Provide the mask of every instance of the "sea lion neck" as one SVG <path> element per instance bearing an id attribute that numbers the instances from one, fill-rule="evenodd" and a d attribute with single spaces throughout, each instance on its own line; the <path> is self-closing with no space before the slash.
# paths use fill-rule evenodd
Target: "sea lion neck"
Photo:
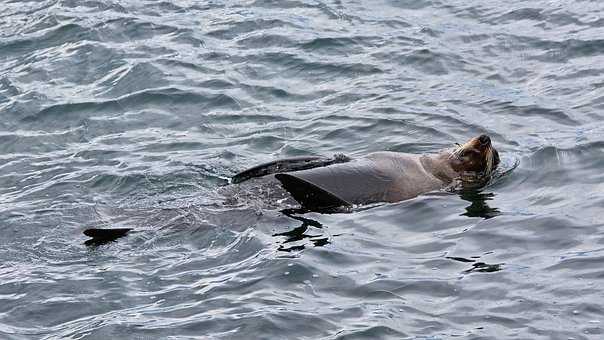
<path id="1" fill-rule="evenodd" d="M 420 157 L 420 161 L 425 170 L 432 175 L 445 183 L 449 183 L 461 175 L 455 170 L 451 161 L 451 156 L 450 152 L 441 152 L 437 154 L 425 154 Z"/>

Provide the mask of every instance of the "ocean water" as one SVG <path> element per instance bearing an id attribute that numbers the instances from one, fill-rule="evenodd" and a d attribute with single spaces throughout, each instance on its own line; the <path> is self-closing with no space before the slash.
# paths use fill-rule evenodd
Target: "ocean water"
<path id="1" fill-rule="evenodd" d="M 604 335 L 604 7 L 600 1 L 513 0 L 271 1 L 4 0 L 0 5 L 0 339 L 602 339 Z M 514 171 L 482 190 L 459 193 L 433 192 L 405 202 L 376 205 L 348 213 L 289 215 L 265 206 L 252 191 L 236 205 L 224 206 L 219 189 L 228 177 L 250 166 L 282 157 L 343 153 L 353 157 L 380 150 L 420 153 L 434 152 L 486 132 L 505 161 L 520 163 Z M 86 228 L 134 228 L 130 235 L 97 247 L 84 246 Z"/>

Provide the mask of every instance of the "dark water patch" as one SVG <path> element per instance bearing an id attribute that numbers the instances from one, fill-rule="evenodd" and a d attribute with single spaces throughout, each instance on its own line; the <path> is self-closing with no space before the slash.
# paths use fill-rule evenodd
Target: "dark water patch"
<path id="1" fill-rule="evenodd" d="M 53 27 L 59 26 L 59 22 L 55 16 L 50 16 L 45 13 L 37 13 L 34 11 L 31 16 L 28 20 L 24 20 L 20 22 L 0 22 L 0 25 L 7 24 L 13 24 L 11 25 L 7 25 L 6 30 L 2 29 L 2 36 L 6 35 L 7 37 L 12 35 L 21 34 L 21 35 L 34 34 L 39 31 L 47 30 Z"/>
<path id="2" fill-rule="evenodd" d="M 278 123 L 287 120 L 287 117 L 280 115 L 274 115 L 257 113 L 249 114 L 240 114 L 224 114 L 213 117 L 212 122 L 213 124 L 220 125 L 221 124 L 227 126 L 250 124 L 259 124 L 264 126 L 268 125 L 272 123 Z M 239 136 L 251 136 L 250 134 L 254 132 L 246 132 L 240 131 Z"/>
<path id="3" fill-rule="evenodd" d="M 570 59 L 587 57 L 589 56 L 600 55 L 604 53 L 604 40 L 588 40 L 571 39 L 561 42 L 546 42 L 540 41 L 537 46 L 547 51 L 544 54 L 536 56 L 535 59 L 547 62 L 563 62 Z"/>
<path id="4" fill-rule="evenodd" d="M 177 71 L 177 70 L 183 73 L 189 73 L 194 72 L 201 76 L 213 75 L 217 75 L 224 74 L 224 70 L 215 69 L 211 68 L 206 65 L 203 65 L 184 60 L 159 58 L 155 60 L 155 63 L 163 66 L 169 69 L 173 72 Z"/>
<path id="5" fill-rule="evenodd" d="M 0 142 L 8 153 L 25 154 L 41 154 L 54 151 L 58 147 L 66 147 L 71 143 L 77 143 L 86 141 L 84 128 L 76 127 L 72 129 L 53 131 L 27 131 L 19 130 L 12 133 L 0 134 Z"/>
<path id="6" fill-rule="evenodd" d="M 13 84 L 9 79 L 4 77 L 0 79 L 0 102 L 4 102 L 9 101 L 9 98 L 15 97 L 19 95 L 21 93 L 17 87 L 13 85 Z"/>
<path id="7" fill-rule="evenodd" d="M 393 298 L 403 299 L 400 297 L 404 296 L 408 297 L 416 294 L 423 295 L 426 286 L 430 286 L 430 289 L 435 297 L 443 297 L 450 296 L 455 290 L 455 285 L 450 283 L 418 280 L 411 280 L 400 282 L 401 281 L 383 280 L 375 280 L 359 288 L 359 289 L 377 292 L 386 292 L 391 294 Z"/>
<path id="8" fill-rule="evenodd" d="M 104 40 L 111 41 L 117 43 L 151 39 L 160 39 L 161 36 L 174 34 L 178 32 L 182 32 L 182 30 L 176 27 L 155 22 L 151 22 L 132 17 L 121 17 L 105 21 L 96 25 L 95 28 L 99 35 L 103 36 Z"/>
<path id="9" fill-rule="evenodd" d="M 119 97 L 144 90 L 164 87 L 169 85 L 169 82 L 165 79 L 166 77 L 159 69 L 148 63 L 139 63 L 122 67 L 119 71 L 114 69 L 112 78 L 105 76 L 99 85 L 109 89 L 102 94 L 108 96 Z M 144 78 L 144 82 L 140 81 Z"/>
<path id="10" fill-rule="evenodd" d="M 267 48 L 282 48 L 286 49 L 295 47 L 295 42 L 289 37 L 284 35 L 276 34 L 264 33 L 255 35 L 247 36 L 237 40 L 237 44 L 243 47 L 248 48 L 258 49 Z"/>
<path id="11" fill-rule="evenodd" d="M 25 38 L 18 38 L 0 43 L 0 47 L 1 51 L 0 56 L 7 57 L 19 57 L 24 55 L 33 53 L 40 50 L 64 45 L 70 43 L 75 43 L 79 41 L 98 40 L 98 36 L 90 30 L 77 24 L 69 23 L 56 27 L 52 27 L 42 31 L 43 33 L 36 32 L 35 35 Z"/>
<path id="12" fill-rule="evenodd" d="M 577 182 L 593 184 L 598 184 L 601 176 L 597 175 L 593 176 L 581 176 L 582 173 L 589 173 L 602 166 L 602 142 L 579 145 L 571 149 L 564 149 L 553 147 L 544 147 L 533 154 L 527 161 L 527 165 L 537 170 L 535 179 L 540 178 L 546 180 L 547 177 L 552 180 L 552 184 L 558 184 L 558 186 L 564 186 L 569 183 Z M 554 171 L 557 175 L 551 175 Z M 546 184 L 541 182 L 540 184 Z"/>
<path id="13" fill-rule="evenodd" d="M 125 64 L 125 61 L 117 60 L 118 56 L 114 50 L 105 47 L 101 44 L 94 42 L 84 42 L 80 43 L 67 44 L 59 48 L 47 51 L 46 56 L 37 55 L 33 55 L 27 58 L 14 71 L 18 71 L 16 80 L 22 83 L 35 84 L 39 82 L 44 82 L 51 78 L 55 80 L 50 86 L 59 92 L 65 92 L 72 96 L 75 94 L 71 88 L 72 84 L 87 83 L 94 83 L 102 80 L 117 69 Z"/>
<path id="14" fill-rule="evenodd" d="M 574 222 L 560 218 L 546 217 L 535 217 L 505 216 L 509 213 L 494 219 L 490 219 L 480 223 L 475 227 L 467 231 L 463 244 L 475 242 L 481 248 L 500 253 L 498 258 L 504 259 L 529 250 L 533 252 L 541 250 L 553 250 L 561 251 L 572 249 L 580 244 L 583 237 L 581 233 L 581 226 Z M 508 242 L 513 242 L 514 246 L 509 248 L 500 245 Z M 473 252 L 471 247 L 465 251 Z"/>
<path id="15" fill-rule="evenodd" d="M 491 39 L 491 36 L 487 34 L 470 34 L 466 35 L 460 35 L 459 39 L 463 42 L 469 44 L 477 42 L 482 42 Z"/>
<path id="16" fill-rule="evenodd" d="M 396 117 L 388 118 L 375 118 L 360 116 L 353 118 L 344 115 L 336 114 L 332 114 L 321 118 L 321 123 L 324 124 L 329 121 L 330 126 L 325 126 L 325 130 L 334 131 L 332 128 L 338 126 L 345 126 L 357 122 L 362 122 L 363 126 L 346 129 L 351 132 L 356 131 L 370 134 L 370 132 L 389 132 L 388 136 L 399 136 L 403 138 L 417 137 L 413 140 L 418 142 L 423 138 L 442 139 L 444 136 L 440 133 L 439 129 L 429 127 L 415 122 L 411 120 L 406 116 L 397 119 Z M 412 152 L 412 150 L 406 150 L 398 149 L 395 151 L 408 152 Z M 375 112 L 383 112 L 386 110 L 380 109 Z M 387 149 L 383 145 L 382 150 Z M 314 126 L 319 126 L 319 124 L 314 124 Z M 383 130 L 381 131 L 373 131 L 375 130 Z"/>
<path id="17" fill-rule="evenodd" d="M 389 4 L 394 7 L 398 7 L 403 9 L 416 10 L 423 9 L 428 7 L 434 4 L 436 2 L 423 0 L 419 1 L 407 0 L 403 0 L 405 1 L 394 1 L 396 2 L 389 1 Z"/>
<path id="18" fill-rule="evenodd" d="M 110 160 L 126 156 L 130 153 L 125 150 L 115 150 L 101 149 L 89 148 L 89 149 L 76 152 L 72 157 L 77 159 L 88 160 L 94 160 L 100 162 L 104 160 Z"/>
<path id="19" fill-rule="evenodd" d="M 313 8 L 317 4 L 310 4 L 303 1 L 291 0 L 282 1 L 264 0 L 256 0 L 252 3 L 254 7 L 263 8 L 287 9 Z"/>
<path id="20" fill-rule="evenodd" d="M 401 35 L 397 35 L 390 38 L 397 42 L 397 45 L 404 46 L 414 47 L 419 48 L 427 46 L 427 42 L 420 35 L 420 37 Z M 383 53 L 371 54 L 382 59 L 388 59 L 391 53 L 385 53 L 381 52 Z"/>
<path id="21" fill-rule="evenodd" d="M 421 72 L 433 75 L 444 75 L 449 73 L 448 68 L 444 62 L 445 60 L 444 56 L 427 49 L 423 49 L 419 50 L 413 51 L 397 59 L 398 63 L 405 66 L 412 65 L 414 66 Z"/>
<path id="22" fill-rule="evenodd" d="M 146 4 L 145 9 L 148 14 L 157 16 L 161 17 L 167 13 L 184 13 L 188 10 L 190 10 L 193 8 L 187 6 L 173 3 L 166 1 L 161 1 L 156 3 Z M 152 8 L 155 11 L 151 11 Z"/>
<path id="23" fill-rule="evenodd" d="M 552 74 L 545 76 L 545 78 L 553 81 L 558 80 L 585 79 L 586 78 L 593 77 L 597 79 L 604 73 L 603 69 L 589 68 L 591 69 L 573 70 L 567 73 L 557 74 Z"/>
<path id="24" fill-rule="evenodd" d="M 195 36 L 195 33 L 191 31 L 182 31 L 175 35 L 169 36 L 170 39 L 177 44 L 183 44 L 188 45 L 196 49 L 201 49 L 207 46 L 206 45 L 205 41 L 199 37 Z"/>
<path id="25" fill-rule="evenodd" d="M 567 62 L 573 59 L 601 55 L 604 49 L 604 45 L 601 40 L 595 39 L 587 40 L 579 39 L 551 40 L 541 39 L 537 37 L 500 35 L 496 38 L 504 42 L 499 48 L 503 48 L 517 51 L 524 52 L 526 58 L 542 62 L 561 63 Z"/>
<path id="26" fill-rule="evenodd" d="M 599 265 L 602 260 L 602 256 L 589 256 L 592 254 L 579 253 L 574 256 L 566 256 L 559 262 L 554 265 L 547 268 L 548 271 L 558 271 L 573 272 L 576 277 L 583 279 L 600 279 L 604 277 L 604 273 Z"/>
<path id="27" fill-rule="evenodd" d="M 349 330 L 338 332 L 336 339 L 387 339 L 393 337 L 407 337 L 408 335 L 393 328 L 385 326 L 371 326 L 363 329 Z"/>
<path id="28" fill-rule="evenodd" d="M 73 0 L 67 0 L 59 2 L 61 7 L 77 9 L 82 8 L 82 7 L 88 9 L 88 12 L 92 13 L 103 12 L 110 11 L 108 12 L 124 13 L 128 13 L 127 9 L 118 3 L 111 2 L 93 1 L 87 0 L 83 1 Z"/>
<path id="29" fill-rule="evenodd" d="M 284 146 L 287 142 L 286 138 L 279 136 L 275 136 L 270 133 L 257 133 L 253 136 L 243 138 L 239 138 L 239 140 L 249 141 L 248 147 L 256 152 L 270 152 L 273 150 L 277 150 Z M 232 144 L 238 144 L 237 142 Z"/>
<path id="30" fill-rule="evenodd" d="M 187 142 L 181 141 L 183 142 L 163 143 L 148 143 L 143 147 L 136 150 L 139 152 L 151 152 L 161 154 L 168 151 L 177 151 L 185 149 L 191 150 L 192 149 L 199 149 L 204 148 L 205 144 L 197 142 Z"/>
<path id="31" fill-rule="evenodd" d="M 598 19 L 592 21 L 588 18 L 584 18 L 568 8 L 550 8 L 528 7 L 524 7 L 511 10 L 499 15 L 495 15 L 485 21 L 491 24 L 516 24 L 520 21 L 532 21 L 535 27 L 539 27 L 545 30 L 550 30 L 556 28 L 568 26 L 573 29 L 581 26 L 594 27 L 601 27 L 602 22 Z"/>
<path id="32" fill-rule="evenodd" d="M 352 55 L 365 52 L 361 49 L 365 47 L 369 48 L 381 44 L 381 37 L 369 36 L 364 37 L 359 36 L 355 37 L 348 37 L 344 38 L 340 37 L 326 38 L 316 38 L 299 46 L 300 48 L 314 53 L 339 55 L 344 54 L 352 54 Z"/>
<path id="33" fill-rule="evenodd" d="M 240 82 L 239 87 L 245 91 L 251 96 L 258 100 L 263 101 L 290 101 L 294 102 L 299 101 L 309 101 L 316 98 L 317 96 L 316 92 L 312 92 L 309 94 L 303 94 L 295 93 L 290 90 L 286 90 L 281 88 L 277 88 L 272 86 L 266 86 L 255 84 L 241 84 Z"/>
<path id="34" fill-rule="evenodd" d="M 219 23 L 213 26 L 227 26 L 227 28 L 221 28 L 210 30 L 205 34 L 211 37 L 224 40 L 229 40 L 234 39 L 244 34 L 260 30 L 281 29 L 295 29 L 299 26 L 296 24 L 278 19 L 255 19 L 253 20 L 247 20 L 224 22 Z"/>
<path id="35" fill-rule="evenodd" d="M 48 107 L 30 116 L 22 118 L 21 122 L 30 124 L 34 126 L 46 121 L 54 123 L 59 116 L 62 120 L 59 125 L 63 125 L 67 122 L 86 117 L 93 118 L 98 115 L 110 114 L 114 116 L 122 113 L 127 110 L 131 110 L 138 107 L 146 107 L 144 108 L 156 107 L 160 108 L 173 106 L 176 102 L 182 105 L 189 105 L 189 109 L 184 110 L 191 114 L 199 114 L 220 108 L 231 110 L 235 110 L 240 108 L 242 103 L 225 94 L 207 94 L 195 93 L 175 88 L 161 88 L 145 90 L 133 93 L 119 98 L 115 100 L 64 104 L 59 104 Z"/>
<path id="36" fill-rule="evenodd" d="M 536 8 L 517 8 L 519 9 L 514 9 L 498 17 L 493 19 L 492 22 L 498 24 L 502 24 L 524 20 L 530 20 L 539 22 L 544 20 L 545 16 L 542 11 L 542 9 Z"/>
<path id="37" fill-rule="evenodd" d="M 355 90 L 350 92 L 334 93 L 327 96 L 321 103 L 328 106 L 347 104 L 357 102 L 361 102 L 372 101 L 382 99 L 386 96 L 375 93 L 369 93 L 357 92 L 355 88 Z"/>
<path id="38" fill-rule="evenodd" d="M 176 204 L 180 203 L 180 198 L 188 199 L 190 203 L 185 203 L 186 207 L 193 204 L 197 201 L 190 198 L 194 193 L 198 192 L 201 199 L 205 193 L 204 192 L 198 183 L 203 181 L 216 180 L 216 175 L 211 173 L 199 173 L 184 169 L 177 171 L 173 170 L 168 181 L 164 175 L 151 172 L 150 170 L 137 168 L 129 169 L 127 168 L 115 174 L 93 175 L 84 183 L 80 183 L 95 192 L 103 193 L 109 196 L 127 198 L 131 201 L 139 199 L 147 204 L 154 205 L 159 205 L 164 204 L 169 206 L 170 201 Z"/>
<path id="39" fill-rule="evenodd" d="M 6 11 L 0 15 L 0 18 L 10 18 L 14 16 L 19 17 L 19 15 L 32 15 L 36 13 L 47 9 L 55 5 L 55 1 L 40 1 L 42 2 L 34 1 L 25 1 L 27 2 L 19 1 L 6 1 Z"/>
<path id="40" fill-rule="evenodd" d="M 83 103 L 61 104 L 50 106 L 45 108 L 33 115 L 27 116 L 21 119 L 22 123 L 38 124 L 43 119 L 54 121 L 59 117 L 63 120 L 61 123 L 72 121 L 76 118 L 81 117 L 82 111 L 95 112 L 106 110 L 107 111 L 118 112 L 123 111 L 122 107 L 116 102 L 102 102 L 98 103 L 92 102 L 88 103 Z M 53 128 L 52 127 L 47 125 L 47 127 Z"/>
<path id="41" fill-rule="evenodd" d="M 297 55 L 289 53 L 266 53 L 261 55 L 253 57 L 254 62 L 262 63 L 268 65 L 276 65 L 281 68 L 282 76 L 310 78 L 318 79 L 316 77 L 322 78 L 341 77 L 348 78 L 382 73 L 383 71 L 378 67 L 374 65 L 364 63 L 330 62 L 309 61 Z"/>
<path id="42" fill-rule="evenodd" d="M 404 246 L 409 249 L 414 242 L 426 241 L 430 243 L 434 241 L 415 237 L 419 234 L 442 231 L 446 229 L 458 230 L 458 228 L 466 226 L 468 222 L 467 217 L 459 217 L 466 203 L 458 199 L 455 195 L 437 192 L 430 195 L 424 195 L 414 199 L 389 205 L 374 208 L 356 217 L 354 221 L 345 221 L 351 223 L 350 228 L 358 228 L 357 232 L 367 233 L 374 232 L 384 233 L 391 236 L 393 240 L 405 240 L 409 243 Z M 443 210 L 452 213 L 447 215 L 447 221 L 441 221 L 442 215 L 440 214 Z M 384 223 L 374 222 L 377 218 L 389 222 Z M 411 218 L 412 215 L 420 217 L 416 219 Z M 375 227 L 369 228 L 362 227 L 364 225 Z"/>
<path id="43" fill-rule="evenodd" d="M 538 105 L 518 105 L 508 102 L 489 102 L 488 105 L 496 109 L 495 113 L 500 114 L 510 114 L 520 116 L 520 117 L 533 116 L 537 118 L 546 119 L 561 125 L 577 126 L 581 124 L 570 115 L 570 114 L 558 109 L 552 108 L 542 107 Z"/>
<path id="44" fill-rule="evenodd" d="M 321 3 L 315 6 L 322 15 L 332 21 L 341 23 L 346 22 L 351 23 L 355 21 L 362 22 L 359 16 L 354 16 L 347 13 L 342 5 L 336 3 L 334 7 L 324 3 Z"/>
<path id="45" fill-rule="evenodd" d="M 415 114 L 414 116 L 420 126 L 432 126 L 434 131 L 430 135 L 433 139 L 442 141 L 442 147 L 450 147 L 451 143 L 462 143 L 467 137 L 483 134 L 487 134 L 499 139 L 496 132 L 485 130 L 485 127 L 471 122 L 462 117 L 444 112 L 423 111 Z M 443 130 L 449 132 L 445 136 Z M 421 123 L 423 122 L 428 122 L 429 124 Z M 456 138 L 455 136 L 460 136 Z"/>

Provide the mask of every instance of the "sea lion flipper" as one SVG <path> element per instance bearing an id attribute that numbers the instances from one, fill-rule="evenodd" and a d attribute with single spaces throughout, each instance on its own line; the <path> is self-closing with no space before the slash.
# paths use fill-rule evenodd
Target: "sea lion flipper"
<path id="1" fill-rule="evenodd" d="M 99 245 L 111 242 L 121 237 L 125 236 L 128 232 L 132 230 L 131 228 L 120 228 L 106 229 L 93 228 L 83 231 L 84 235 L 92 238 L 85 242 L 86 245 Z"/>
<path id="2" fill-rule="evenodd" d="M 292 197 L 306 209 L 313 211 L 322 211 L 331 210 L 340 207 L 349 207 L 351 204 L 330 192 L 320 187 L 294 175 L 283 173 L 275 174 L 275 178 L 279 180 L 284 188 L 292 195 Z"/>
<path id="3" fill-rule="evenodd" d="M 326 166 L 338 163 L 344 163 L 350 161 L 350 158 L 342 154 L 337 154 L 332 157 L 314 156 L 305 156 L 282 159 L 273 161 L 256 166 L 243 171 L 235 175 L 231 179 L 231 181 L 234 185 L 240 183 L 252 178 L 260 177 L 272 174 L 304 170 L 313 168 Z"/>

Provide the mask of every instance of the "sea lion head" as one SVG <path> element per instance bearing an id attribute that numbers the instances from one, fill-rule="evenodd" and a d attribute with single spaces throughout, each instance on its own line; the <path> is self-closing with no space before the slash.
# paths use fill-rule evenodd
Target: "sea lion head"
<path id="1" fill-rule="evenodd" d="M 484 134 L 469 140 L 464 144 L 459 146 L 451 153 L 449 158 L 451 167 L 457 172 L 462 175 L 462 181 L 465 177 L 482 178 L 488 178 L 498 165 L 500 161 L 498 152 L 492 145 L 490 137 Z"/>

